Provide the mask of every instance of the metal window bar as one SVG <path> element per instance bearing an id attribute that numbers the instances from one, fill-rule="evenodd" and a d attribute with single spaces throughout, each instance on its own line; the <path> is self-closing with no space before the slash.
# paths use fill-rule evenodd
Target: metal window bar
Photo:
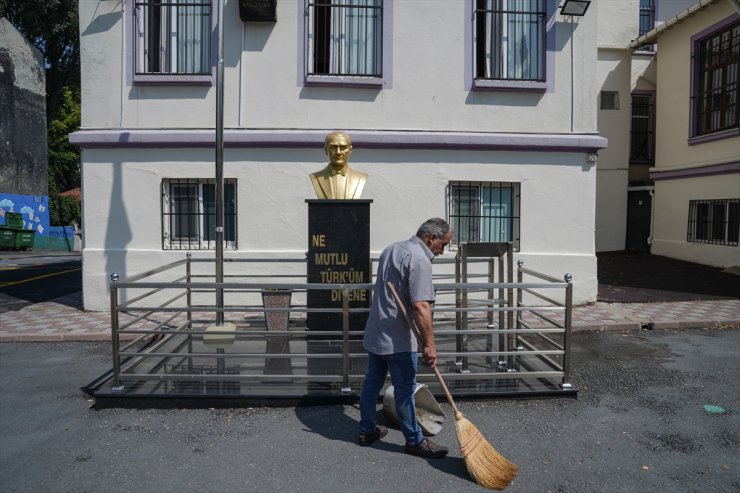
<path id="1" fill-rule="evenodd" d="M 701 41 L 694 59 L 698 89 L 694 97 L 695 124 L 694 135 L 701 135 L 733 128 L 738 128 L 740 123 L 740 105 L 738 101 L 738 72 L 740 68 L 740 21 L 732 26 Z"/>
<path id="2" fill-rule="evenodd" d="M 739 245 L 740 227 L 740 198 L 734 199 L 694 200 L 689 201 L 689 208 L 687 232 L 687 242 L 734 246 Z"/>
<path id="3" fill-rule="evenodd" d="M 639 36 L 642 36 L 652 30 L 655 25 L 655 0 L 640 0 L 639 15 Z M 641 47 L 640 50 L 645 51 L 654 51 L 654 44 Z"/>
<path id="4" fill-rule="evenodd" d="M 519 211 L 520 206 L 519 184 L 503 182 L 449 182 L 447 193 L 447 201 L 448 221 L 453 230 L 452 245 L 458 245 L 468 242 L 512 242 L 516 251 L 519 245 L 520 223 Z"/>
<path id="5" fill-rule="evenodd" d="M 162 249 L 167 250 L 199 250 L 215 248 L 215 184 L 213 179 L 169 179 L 162 182 Z M 236 217 L 237 213 L 236 181 L 231 179 L 224 182 L 224 237 L 226 245 L 236 249 L 237 245 Z"/>
<path id="6" fill-rule="evenodd" d="M 136 47 L 135 52 L 135 74 L 202 75 L 211 73 L 211 26 L 212 5 L 210 1 L 196 0 L 163 1 L 158 0 L 144 0 L 135 2 L 134 17 Z"/>
<path id="7" fill-rule="evenodd" d="M 476 78 L 496 80 L 529 81 L 545 81 L 546 29 L 546 9 L 544 0 L 476 0 L 474 14 L 474 35 Z"/>
<path id="8" fill-rule="evenodd" d="M 222 396 L 260 398 L 267 396 L 358 395 L 367 355 L 355 337 L 363 334 L 362 328 L 350 326 L 349 292 L 356 289 L 373 290 L 374 284 L 354 285 L 254 282 L 250 272 L 275 269 L 275 261 L 263 259 L 226 259 L 230 281 L 214 284 L 213 259 L 192 259 L 189 254 L 186 259 L 125 279 L 111 278 L 111 317 L 113 369 L 109 378 L 96 379 L 95 388 L 85 388 L 98 399 L 128 397 Z M 491 282 L 492 272 L 481 274 L 483 282 L 476 282 L 472 265 L 468 271 L 469 283 L 434 283 L 439 294 L 434 314 L 440 366 L 448 382 L 460 396 L 518 392 L 524 394 L 569 392 L 570 283 L 542 274 L 533 282 Z M 308 308 L 301 302 L 310 289 L 341 289 L 343 301 L 337 308 Z M 341 313 L 342 322 L 339 330 L 306 330 L 305 314 L 312 311 Z M 297 300 L 280 308 L 262 306 L 254 300 L 263 289 L 289 289 Z M 528 291 L 549 291 L 548 302 L 524 306 L 521 301 Z M 294 281 L 305 280 L 305 259 L 278 261 L 282 268 L 297 267 Z M 277 330 L 262 319 L 271 313 L 288 313 L 287 324 Z M 216 311 L 224 312 L 224 321 L 236 324 L 236 331 L 212 330 Z M 233 336 L 232 342 L 217 350 L 204 341 L 215 335 Z M 466 314 L 466 346 L 455 345 L 460 333 L 457 313 Z M 227 303 L 222 309 L 212 305 L 212 292 L 223 288 Z M 439 393 L 434 375 L 423 370 L 418 378 Z M 464 293 L 469 303 L 465 308 L 455 304 L 456 293 Z M 503 280 L 511 276 L 511 267 L 505 267 L 496 259 Z M 319 350 L 312 336 L 328 336 Z M 543 322 L 530 317 L 533 312 L 548 314 Z M 464 373 L 456 364 L 462 357 L 469 363 Z M 491 268 L 491 261 L 483 259 L 481 266 Z M 196 290 L 209 293 L 200 298 Z M 504 321 L 492 328 L 491 321 Z M 270 343 L 278 338 L 284 345 Z M 518 277 L 526 271 L 520 267 Z"/>
<path id="9" fill-rule="evenodd" d="M 654 150 L 655 146 L 654 121 L 654 99 L 652 95 L 643 95 L 633 94 L 631 98 L 631 117 L 630 140 L 630 163 L 647 163 L 652 164 L 655 160 Z"/>
<path id="10" fill-rule="evenodd" d="M 307 3 L 307 75 L 382 77 L 383 0 L 314 0 Z"/>

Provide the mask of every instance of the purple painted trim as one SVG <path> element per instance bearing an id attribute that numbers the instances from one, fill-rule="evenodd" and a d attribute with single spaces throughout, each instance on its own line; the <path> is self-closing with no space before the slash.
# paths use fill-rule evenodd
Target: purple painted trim
<path id="1" fill-rule="evenodd" d="M 385 87 L 383 78 L 376 77 L 338 76 L 314 75 L 306 75 L 304 85 L 307 86 L 320 86 L 343 87 L 356 87 L 379 88 Z"/>
<path id="2" fill-rule="evenodd" d="M 740 128 L 735 128 L 703 135 L 689 138 L 687 144 L 691 146 L 730 138 L 734 138 L 740 136 Z"/>
<path id="3" fill-rule="evenodd" d="M 735 173 L 740 172 L 740 162 L 731 163 L 695 168 L 691 168 L 682 170 L 664 171 L 650 171 L 650 178 L 656 181 L 673 179 L 690 178 Z"/>
<path id="4" fill-rule="evenodd" d="M 545 0 L 546 16 L 545 82 L 531 81 L 509 81 L 478 79 L 474 77 L 475 54 L 474 39 L 474 15 L 475 9 L 474 0 L 466 0 L 465 5 L 466 16 L 464 30 L 465 41 L 464 46 L 465 52 L 464 56 L 465 64 L 464 69 L 465 91 L 530 92 L 554 92 L 557 28 L 556 16 L 558 5 L 558 0 Z"/>
<path id="5" fill-rule="evenodd" d="M 355 77 L 350 75 L 342 76 L 320 75 L 307 75 L 308 62 L 306 58 L 308 50 L 307 43 L 308 3 L 312 0 L 296 0 L 298 11 L 298 51 L 297 86 L 365 88 L 375 88 L 392 89 L 393 45 L 393 0 L 383 0 L 382 13 L 383 18 L 382 25 L 382 60 L 381 77 Z"/>
<path id="6" fill-rule="evenodd" d="M 126 79 L 128 86 L 139 85 L 215 85 L 217 62 L 217 12 L 218 6 L 216 0 L 211 0 L 211 73 L 202 75 L 182 75 L 176 74 L 172 75 L 162 74 L 135 74 L 135 41 L 136 37 L 134 20 L 135 4 L 136 0 L 125 0 L 123 13 L 124 17 L 124 48 Z"/>
<path id="7" fill-rule="evenodd" d="M 353 147 L 381 149 L 517 150 L 523 151 L 574 152 L 593 152 L 606 148 L 608 140 L 595 134 L 527 134 L 505 133 L 401 131 L 351 130 Z M 69 142 L 84 148 L 137 148 L 146 147 L 169 148 L 210 148 L 214 146 L 215 132 L 211 129 L 174 130 L 130 129 L 126 130 L 81 130 L 70 134 Z M 243 130 L 227 129 L 224 133 L 224 142 L 227 147 L 238 148 L 322 148 L 327 130 Z"/>
<path id="8" fill-rule="evenodd" d="M 712 25 L 690 37 L 690 94 L 690 109 L 688 135 L 690 146 L 692 138 L 698 137 L 695 132 L 696 124 L 696 114 L 698 102 L 696 96 L 696 92 L 698 89 L 698 69 L 696 65 L 696 54 L 699 48 L 700 42 L 704 39 L 740 20 L 740 14 L 734 13 L 721 21 Z"/>

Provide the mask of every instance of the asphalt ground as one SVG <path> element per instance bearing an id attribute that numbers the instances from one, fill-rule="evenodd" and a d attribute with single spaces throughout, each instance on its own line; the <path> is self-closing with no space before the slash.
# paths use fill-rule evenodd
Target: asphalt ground
<path id="1" fill-rule="evenodd" d="M 6 343 L 0 345 L 0 491 L 7 492 L 120 492 L 143 491 L 174 492 L 395 492 L 399 491 L 452 492 L 485 491 L 469 478 L 457 444 L 449 404 L 442 403 L 448 420 L 435 440 L 451 448 L 448 458 L 428 461 L 402 454 L 402 433 L 392 428 L 386 438 L 368 448 L 355 445 L 359 414 L 357 406 L 178 410 L 95 409 L 78 387 L 110 368 L 108 343 Z M 740 330 L 719 330 L 673 330 L 585 332 L 573 334 L 573 383 L 579 390 L 578 399 L 507 400 L 466 400 L 458 403 L 461 410 L 495 448 L 519 466 L 520 473 L 507 492 L 740 492 Z"/>
<path id="2" fill-rule="evenodd" d="M 616 303 L 678 302 L 685 301 L 740 298 L 740 271 L 737 266 L 733 269 L 723 269 L 669 258 L 644 252 L 605 252 L 597 254 L 598 290 L 598 301 Z"/>
<path id="3" fill-rule="evenodd" d="M 60 298 L 72 293 L 82 290 L 82 264 L 80 254 L 42 254 L 38 253 L 12 254 L 5 252 L 0 252 L 0 313 L 11 310 L 18 310 L 30 305 Z M 12 258 L 4 259 L 11 254 Z"/>

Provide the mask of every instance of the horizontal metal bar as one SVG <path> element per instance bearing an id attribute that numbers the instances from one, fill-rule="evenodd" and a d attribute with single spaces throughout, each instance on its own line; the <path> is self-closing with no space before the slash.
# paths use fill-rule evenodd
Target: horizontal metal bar
<path id="1" fill-rule="evenodd" d="M 237 375 L 231 374 L 212 375 L 164 374 L 139 374 L 122 374 L 121 379 L 122 383 L 134 382 L 138 380 L 180 381 L 211 381 L 222 382 L 235 381 L 258 380 L 279 380 L 281 381 L 290 380 L 324 382 L 342 382 L 342 375 L 277 375 L 261 374 L 245 375 L 241 374 Z M 357 378 L 364 378 L 358 375 Z"/>
<path id="2" fill-rule="evenodd" d="M 564 350 L 564 346 L 558 343 L 552 339 L 548 337 L 542 333 L 535 332 L 531 334 L 539 337 L 554 347 L 560 350 Z"/>
<path id="3" fill-rule="evenodd" d="M 563 367 L 552 359 L 543 355 L 538 358 L 551 366 L 554 369 L 561 372 L 563 371 Z M 535 346 L 529 342 L 520 338 L 519 342 L 528 347 L 534 348 Z M 532 371 L 527 373 L 533 373 Z"/>
<path id="4" fill-rule="evenodd" d="M 452 372 L 443 374 L 444 381 L 467 380 L 496 379 L 517 379 L 563 377 L 563 372 L 551 371 L 535 371 L 531 372 L 482 372 L 458 373 Z M 417 373 L 417 381 L 429 381 L 436 382 L 438 378 L 433 374 L 425 374 Z"/>
<path id="5" fill-rule="evenodd" d="M 559 328 L 564 328 L 564 325 L 561 325 L 558 321 L 553 320 L 546 316 L 537 312 L 542 311 L 540 307 L 535 308 L 526 308 L 521 311 L 526 311 L 530 313 L 534 316 Z M 562 307 L 562 310 L 565 310 L 565 307 Z"/>
<path id="6" fill-rule="evenodd" d="M 523 267 L 519 267 L 518 272 L 536 277 L 540 279 L 549 281 L 554 283 L 563 284 L 567 285 L 562 278 L 560 279 L 554 277 L 546 274 L 542 273 Z"/>
<path id="7" fill-rule="evenodd" d="M 548 302 L 554 305 L 558 306 L 562 306 L 565 304 L 543 295 L 537 292 L 527 288 L 521 288 L 522 291 Z"/>
<path id="8" fill-rule="evenodd" d="M 493 289 L 522 288 L 543 289 L 566 288 L 569 284 L 561 280 L 556 280 L 549 283 L 435 283 L 435 290 L 448 290 L 467 289 L 472 286 L 476 289 Z"/>
<path id="9" fill-rule="evenodd" d="M 119 301 L 118 307 L 130 305 L 162 290 L 159 289 L 154 289 L 131 299 L 126 300 L 126 302 L 120 303 Z M 187 276 L 183 276 L 183 277 L 175 279 L 171 282 L 181 282 L 182 280 L 187 278 Z"/>
<path id="10" fill-rule="evenodd" d="M 123 356 L 132 356 L 144 358 L 172 358 L 177 357 L 200 358 L 212 359 L 217 358 L 247 359 L 254 358 L 264 359 L 265 358 L 278 358 L 317 359 L 321 358 L 330 359 L 341 359 L 344 355 L 340 352 L 336 353 L 290 353 L 286 354 L 258 353 L 201 353 L 197 352 L 189 353 L 166 353 L 162 352 L 154 353 L 149 353 L 135 352 L 129 353 L 119 352 Z M 349 353 L 350 358 L 362 358 L 367 357 L 367 353 Z M 337 344 L 337 351 L 341 347 Z"/>
<path id="11" fill-rule="evenodd" d="M 182 260 L 176 261 L 169 264 L 166 264 L 157 268 L 146 271 L 139 274 L 133 275 L 119 281 L 116 285 L 120 287 L 123 283 L 132 283 L 140 279 L 154 275 L 176 267 L 184 264 L 189 260 L 184 259 Z"/>

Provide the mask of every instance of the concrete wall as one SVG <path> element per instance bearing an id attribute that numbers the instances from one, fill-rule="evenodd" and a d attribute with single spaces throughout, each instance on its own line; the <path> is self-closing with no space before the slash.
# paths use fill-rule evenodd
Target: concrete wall
<path id="1" fill-rule="evenodd" d="M 392 80 L 388 87 L 377 89 L 310 87 L 303 85 L 303 70 L 300 64 L 303 47 L 299 34 L 303 20 L 303 0 L 278 1 L 277 23 L 244 23 L 239 19 L 237 1 L 225 1 L 225 127 L 230 128 L 320 128 L 438 130 L 507 132 L 563 132 L 563 115 L 570 115 L 570 91 L 570 24 L 555 13 L 548 28 L 555 31 L 552 88 L 543 94 L 516 92 L 471 92 L 466 85 L 466 41 L 469 31 L 468 1 L 443 2 L 424 0 L 387 2 L 388 15 L 392 12 L 392 53 Z M 124 27 L 131 16 L 132 2 L 90 1 L 80 3 L 80 16 L 83 95 L 82 128 L 206 128 L 214 126 L 215 88 L 210 86 L 137 85 L 130 82 L 130 43 Z M 589 15 L 575 21 L 575 55 L 576 72 L 575 131 L 596 132 L 596 115 L 592 100 L 596 86 L 595 77 L 596 4 L 591 6 Z M 558 2 L 549 0 L 553 10 Z"/>
<path id="2" fill-rule="evenodd" d="M 601 82 L 601 91 L 611 91 L 619 93 L 619 109 L 599 109 L 599 134 L 608 139 L 609 144 L 607 148 L 599 152 L 599 159 L 597 167 L 596 200 L 596 251 L 610 251 L 623 250 L 625 246 L 629 152 L 630 106 L 630 61 L 631 55 L 630 50 L 600 49 L 598 60 L 598 78 Z"/>
<path id="3" fill-rule="evenodd" d="M 650 172 L 656 181 L 653 253 L 710 265 L 723 266 L 740 265 L 740 247 L 687 242 L 689 200 L 735 198 L 740 197 L 740 173 L 723 170 L 721 174 L 708 176 L 724 165 L 737 166 L 740 153 L 740 136 L 700 143 L 690 141 L 689 119 L 691 112 L 691 78 L 686 75 L 691 73 L 691 37 L 736 13 L 730 2 L 717 2 L 673 27 L 658 37 L 657 79 L 657 102 L 656 165 Z"/>
<path id="4" fill-rule="evenodd" d="M 40 52 L 27 41 L 7 19 L 0 17 L 0 192 L 12 194 L 41 196 L 48 194 L 47 159 L 46 108 L 44 61 Z"/>
<path id="5" fill-rule="evenodd" d="M 391 22 L 391 71 L 383 88 L 305 87 L 301 65 L 303 1 L 279 1 L 277 23 L 242 23 L 235 0 L 225 1 L 225 123 L 230 141 L 225 153 L 224 176 L 237 181 L 238 247 L 225 253 L 227 257 L 302 258 L 307 247 L 307 198 L 314 198 L 308 175 L 327 162 L 320 143 L 327 129 L 342 129 L 365 136 L 365 144 L 356 140 L 351 166 L 370 175 L 362 198 L 371 198 L 371 251 L 376 256 L 387 243 L 410 237 L 425 218 L 447 215 L 445 187 L 455 180 L 517 182 L 521 192 L 520 257 L 528 267 L 562 278 L 565 272 L 573 273 L 576 303 L 595 302 L 597 288 L 594 232 L 597 171 L 586 159 L 586 151 L 602 149 L 605 144 L 591 144 L 596 137 L 598 92 L 605 78 L 596 71 L 598 2 L 594 2 L 586 16 L 571 23 L 555 13 L 547 26 L 554 36 L 548 61 L 548 89 L 543 92 L 510 92 L 471 91 L 469 78 L 472 1 L 388 0 L 384 5 Z M 108 309 L 108 277 L 113 271 L 124 277 L 184 257 L 185 252 L 162 250 L 161 191 L 162 179 L 214 177 L 214 149 L 176 135 L 183 129 L 211 129 L 215 126 L 215 87 L 211 85 L 149 85 L 132 83 L 128 20 L 134 2 L 90 1 L 80 3 L 82 74 L 82 131 L 72 138 L 83 143 L 84 295 L 86 309 Z M 396 140 L 366 145 L 375 131 Z M 294 140 L 282 148 L 269 140 L 287 136 Z M 477 145 L 490 138 L 501 140 L 501 145 Z M 560 142 L 554 147 L 533 148 L 550 140 Z M 433 140 L 420 146 L 421 132 Z M 132 143 L 142 135 L 154 143 Z M 213 258 L 212 250 L 193 254 Z M 558 0 L 547 0 L 553 13 Z M 571 94 L 571 63 L 575 75 Z M 257 144 L 248 140 L 260 132 Z M 570 58 L 572 31 L 574 58 Z"/>
<path id="6" fill-rule="evenodd" d="M 524 259 L 528 267 L 561 277 L 568 271 L 574 275 L 578 303 L 595 299 L 596 284 L 593 239 L 594 167 L 586 164 L 582 153 L 560 153 L 413 151 L 355 150 L 351 163 L 353 168 L 370 174 L 362 197 L 374 200 L 371 209 L 371 253 L 376 256 L 389 243 L 412 236 L 426 218 L 446 215 L 445 188 L 450 180 L 501 180 L 521 183 L 521 251 L 516 257 Z M 213 176 L 212 150 L 119 150 L 88 149 L 84 151 L 85 171 L 85 203 L 84 292 L 86 309 L 105 310 L 108 276 L 114 272 L 125 277 L 164 263 L 184 258 L 185 251 L 162 251 L 161 217 L 161 181 L 166 178 L 203 178 Z M 227 149 L 223 176 L 237 180 L 238 223 L 238 249 L 225 252 L 228 258 L 302 258 L 308 247 L 306 198 L 314 198 L 308 174 L 321 168 L 325 157 L 321 151 L 267 149 L 257 150 Z M 194 255 L 212 258 L 214 253 L 205 251 Z"/>
<path id="7" fill-rule="evenodd" d="M 696 199 L 711 199 L 738 198 L 740 194 L 740 173 L 724 175 L 655 181 L 655 217 L 651 252 L 655 254 L 698 263 L 720 267 L 740 266 L 740 246 L 717 245 L 700 243 L 690 243 L 686 241 L 688 224 L 689 200 Z"/>

